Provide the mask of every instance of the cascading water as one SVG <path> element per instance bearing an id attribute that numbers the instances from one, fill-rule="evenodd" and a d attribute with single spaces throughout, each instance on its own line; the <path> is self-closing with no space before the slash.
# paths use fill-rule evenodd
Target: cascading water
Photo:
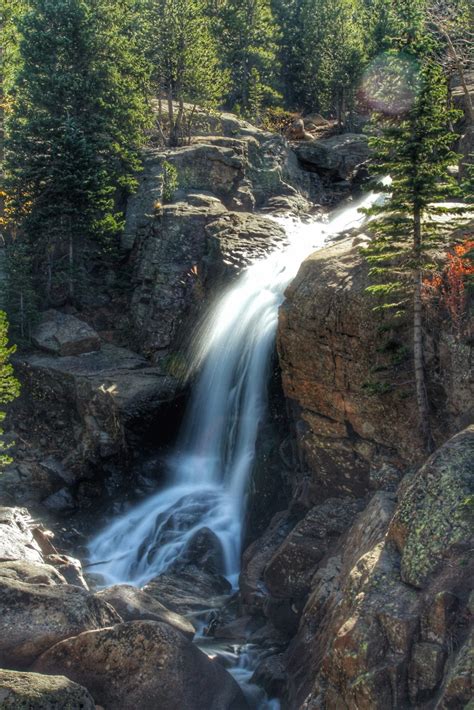
<path id="1" fill-rule="evenodd" d="M 377 196 L 371 193 L 361 200 L 335 212 L 328 221 L 299 222 L 289 218 L 279 219 L 287 231 L 288 243 L 246 269 L 210 312 L 196 338 L 190 369 L 199 373 L 177 446 L 169 466 L 169 483 L 164 490 L 152 496 L 112 523 L 90 543 L 90 560 L 108 583 L 129 583 L 141 585 L 165 570 L 176 560 L 194 534 L 203 527 L 211 529 L 220 540 L 225 560 L 225 573 L 234 584 L 238 576 L 242 528 L 248 479 L 252 468 L 258 426 L 265 409 L 267 374 L 276 331 L 279 307 L 283 300 L 285 288 L 295 276 L 303 259 L 331 237 L 361 223 L 364 218 L 359 210 L 372 204 Z"/>

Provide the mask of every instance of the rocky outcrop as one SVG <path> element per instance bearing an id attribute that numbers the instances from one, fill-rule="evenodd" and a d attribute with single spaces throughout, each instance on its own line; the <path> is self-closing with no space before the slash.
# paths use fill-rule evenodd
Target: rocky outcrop
<path id="1" fill-rule="evenodd" d="M 84 589 L 68 585 L 48 585 L 36 582 L 25 582 L 6 577 L 0 575 L 0 667 L 19 669 L 26 669 L 44 651 L 59 641 L 90 629 L 96 629 L 116 623 L 121 620 L 117 613 L 106 603 L 94 597 Z"/>
<path id="2" fill-rule="evenodd" d="M 210 660 L 179 632 L 164 624 L 152 621 L 136 621 L 93 632 L 87 632 L 56 645 L 43 655 L 35 664 L 34 669 L 43 673 L 63 674 L 88 688 L 96 703 L 108 710 L 119 708 L 123 710 L 155 710 L 158 706 L 170 710 L 246 710 L 247 704 L 237 684 L 219 663 Z"/>
<path id="3" fill-rule="evenodd" d="M 147 593 L 130 585 L 114 585 L 98 592 L 96 596 L 101 600 L 105 601 L 113 607 L 124 621 L 135 621 L 148 620 L 166 623 L 182 633 L 188 638 L 192 639 L 195 633 L 193 625 L 184 617 L 170 610 Z"/>
<path id="4" fill-rule="evenodd" d="M 464 707 L 473 692 L 467 669 L 467 658 L 470 639 L 472 584 L 472 528 L 469 524 L 469 507 L 474 487 L 472 460 L 474 449 L 474 426 L 453 438 L 431 457 L 421 469 L 401 484 L 397 502 L 393 493 L 379 491 L 315 574 L 309 599 L 305 607 L 298 632 L 288 651 L 286 665 L 289 681 L 287 708 L 367 708 L 383 710 L 388 707 Z M 439 492 L 446 490 L 446 497 Z"/>
<path id="5" fill-rule="evenodd" d="M 33 535 L 31 521 L 27 509 L 0 507 L 0 560 L 3 562 L 20 560 L 35 563 L 43 563 L 43 558 L 41 550 Z"/>
<path id="6" fill-rule="evenodd" d="M 180 201 L 166 206 L 150 221 L 148 232 L 136 243 L 134 286 L 131 307 L 132 317 L 141 348 L 160 364 L 164 372 L 179 373 L 182 367 L 190 333 L 206 302 L 217 286 L 228 280 L 252 260 L 263 254 L 285 238 L 284 230 L 274 221 L 254 214 L 228 212 L 220 200 L 211 194 L 189 193 Z"/>
<path id="7" fill-rule="evenodd" d="M 45 354 L 33 354 L 17 358 L 15 365 L 23 384 L 23 395 L 18 407 L 19 414 L 15 421 L 13 434 L 19 443 L 19 460 L 1 476 L 0 491 L 3 502 L 12 505 L 22 502 L 37 509 L 40 503 L 54 513 L 64 514 L 89 503 L 105 490 L 108 475 L 130 463 L 129 446 L 135 427 L 143 429 L 161 411 L 172 406 L 178 389 L 176 379 L 150 366 L 145 358 L 127 349 L 104 343 L 99 351 L 61 357 Z M 28 436 L 28 447 L 21 448 L 24 437 Z M 51 432 L 54 432 L 54 447 L 51 453 Z"/>
<path id="8" fill-rule="evenodd" d="M 328 138 L 310 141 L 305 141 L 297 145 L 295 149 L 300 164 L 307 170 L 314 171 L 323 177 L 338 180 L 346 180 L 352 177 L 355 171 L 369 159 L 370 155 L 367 136 L 360 134 L 347 133 Z"/>
<path id="9" fill-rule="evenodd" d="M 49 310 L 42 314 L 41 319 L 32 336 L 33 343 L 39 348 L 53 354 L 64 356 L 78 355 L 99 350 L 101 346 L 100 338 L 91 326 L 75 317 L 55 310 Z"/>
<path id="10" fill-rule="evenodd" d="M 287 291 L 286 300 L 280 311 L 278 342 L 284 392 L 292 404 L 295 430 L 303 460 L 310 500 L 315 502 L 323 495 L 364 495 L 368 490 L 389 484 L 395 487 L 401 469 L 423 458 L 423 447 L 418 433 L 416 404 L 413 389 L 410 351 L 411 339 L 408 321 L 400 321 L 396 327 L 384 313 L 374 312 L 374 300 L 364 291 L 369 284 L 368 267 L 360 251 L 361 236 L 355 239 L 348 237 L 315 253 L 303 263 L 296 278 Z M 427 372 L 433 373 L 430 385 L 435 406 L 433 427 L 439 443 L 466 424 L 473 399 L 473 386 L 469 379 L 470 344 L 444 336 L 442 330 L 436 341 L 427 342 Z"/>
<path id="11" fill-rule="evenodd" d="M 96 706 L 90 694 L 86 689 L 62 676 L 40 675 L 42 674 L 0 670 L 0 706 L 5 710 L 25 710 L 30 708 L 36 710 L 56 710 L 60 708 L 74 710 L 95 710 Z"/>
<path id="12" fill-rule="evenodd" d="M 310 592 L 312 579 L 325 556 L 335 547 L 338 540 L 351 524 L 358 511 L 364 507 L 363 501 L 349 498 L 327 500 L 313 508 L 298 522 L 298 515 L 283 512 L 276 514 L 264 535 L 253 543 L 244 553 L 240 578 L 240 591 L 246 611 L 256 615 L 263 615 L 276 630 L 290 638 L 296 632 L 301 613 Z"/>
<path id="13" fill-rule="evenodd" d="M 106 710 L 121 708 L 187 708 L 225 710 L 247 710 L 247 704 L 238 686 L 220 663 L 211 660 L 191 643 L 195 630 L 188 620 L 162 605 L 147 593 L 126 585 L 117 585 L 94 594 L 80 586 L 69 584 L 60 570 L 67 572 L 66 558 L 53 547 L 50 533 L 36 526 L 26 510 L 2 508 L 0 512 L 0 666 L 8 670 L 0 670 L 0 706 L 7 708 L 92 708 L 99 704 Z M 211 574 L 202 577 L 188 575 L 189 590 L 202 595 L 202 601 L 210 604 Z M 160 579 L 150 586 L 151 590 L 165 589 L 166 581 Z M 221 578 L 221 589 L 229 592 L 230 584 Z M 83 578 L 79 564 L 75 572 L 79 582 Z M 212 588 L 216 592 L 217 577 Z M 36 673 L 21 673 L 25 669 Z"/>
<path id="14" fill-rule="evenodd" d="M 226 578 L 202 570 L 191 565 L 187 567 L 165 572 L 154 578 L 144 586 L 144 591 L 172 611 L 183 616 L 199 618 L 202 613 L 212 608 L 221 606 L 223 597 L 229 594 L 232 587 Z"/>

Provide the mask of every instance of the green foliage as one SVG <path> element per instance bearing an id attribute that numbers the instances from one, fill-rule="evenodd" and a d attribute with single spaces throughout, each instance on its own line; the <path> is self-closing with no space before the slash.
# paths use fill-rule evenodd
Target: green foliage
<path id="1" fill-rule="evenodd" d="M 8 344 L 8 323 L 6 315 L 3 311 L 0 311 L 0 405 L 4 405 L 13 401 L 20 394 L 20 387 L 18 382 L 14 375 L 13 368 L 9 361 L 10 357 L 15 351 L 15 347 Z M 7 452 L 12 444 L 6 444 L 2 437 L 4 432 L 0 427 L 0 468 L 10 463 L 11 459 Z M 5 412 L 0 410 L 0 423 L 4 421 L 5 417 Z"/>
<path id="2" fill-rule="evenodd" d="M 441 201 L 461 197 L 461 189 L 448 167 L 457 164 L 459 156 L 452 150 L 456 137 L 451 128 L 459 114 L 450 107 L 446 77 L 434 53 L 435 43 L 424 31 L 423 2 L 416 0 L 402 0 L 397 6 L 397 38 L 394 49 L 387 52 L 384 58 L 384 70 L 378 85 L 369 92 L 377 110 L 374 115 L 370 143 L 375 155 L 374 172 L 392 178 L 391 184 L 380 188 L 391 195 L 389 204 L 377 204 L 368 212 L 375 218 L 371 225 L 375 238 L 364 252 L 371 268 L 370 273 L 375 282 L 367 290 L 379 300 L 376 308 L 401 314 L 410 305 L 413 315 L 413 365 L 421 433 L 428 449 L 433 447 L 429 417 L 430 408 L 424 372 L 423 337 L 422 282 L 424 272 L 432 262 L 431 249 L 445 240 L 456 218 L 455 213 L 466 209 L 461 205 L 456 209 L 444 207 Z M 446 225 L 441 219 L 449 213 L 450 219 Z"/>
<path id="3" fill-rule="evenodd" d="M 301 102 L 310 109 L 336 116 L 341 123 L 346 115 L 353 107 L 355 89 L 359 82 L 365 61 L 365 52 L 361 22 L 362 16 L 359 0 L 303 0 L 301 10 L 301 51 L 303 59 L 299 78 Z"/>
<path id="4" fill-rule="evenodd" d="M 189 139 L 196 105 L 210 109 L 215 108 L 225 92 L 227 84 L 227 72 L 220 65 L 216 40 L 211 32 L 209 19 L 206 14 L 207 6 L 204 0 L 146 0 L 146 12 L 144 16 L 145 38 L 145 53 L 151 68 L 152 84 L 159 97 L 160 104 L 159 113 L 160 126 L 163 132 L 167 131 L 168 142 L 173 146 Z M 166 118 L 162 111 L 161 100 L 166 100 Z"/>
<path id="5" fill-rule="evenodd" d="M 12 19 L 16 41 L 6 72 L 7 112 L 5 123 L 4 189 L 6 193 L 6 208 L 15 263 L 20 252 L 27 252 L 30 266 L 21 266 L 22 272 L 30 271 L 32 285 L 42 305 L 78 299 L 84 278 L 92 243 L 97 251 L 111 249 L 122 226 L 122 217 L 115 207 L 117 186 L 126 191 L 134 186 L 134 173 L 139 166 L 137 150 L 148 118 L 141 87 L 144 66 L 135 57 L 133 42 L 127 38 L 124 12 L 108 0 L 32 0 Z M 20 284 L 13 283 L 15 271 L 10 276 L 12 287 L 20 290 Z"/>
<path id="6" fill-rule="evenodd" d="M 402 301 L 408 303 L 413 284 L 413 271 L 427 266 L 431 261 L 430 250 L 447 235 L 440 219 L 445 209 L 440 203 L 444 200 L 460 197 L 461 193 L 455 178 L 449 174 L 448 167 L 457 163 L 458 157 L 452 150 L 456 135 L 449 128 L 459 114 L 448 107 L 447 85 L 441 67 L 428 55 L 401 61 L 399 51 L 387 54 L 387 78 L 393 77 L 392 87 L 383 85 L 384 96 L 392 96 L 391 105 L 381 101 L 387 112 L 374 114 L 370 144 L 376 156 L 373 167 L 375 173 L 392 176 L 392 183 L 380 188 L 391 196 L 389 205 L 377 205 L 368 211 L 376 218 L 371 225 L 376 237 L 364 252 L 371 267 L 370 274 L 376 282 L 366 290 L 377 297 L 397 297 L 392 306 L 399 308 Z M 417 69 L 416 81 L 412 80 L 410 93 L 405 92 L 406 66 L 412 73 L 414 65 Z M 422 232 L 421 244 L 416 245 L 414 232 L 419 219 Z M 397 102 L 399 86 L 403 86 L 403 97 Z M 402 81 L 397 74 L 398 66 L 402 71 Z"/>
<path id="7" fill-rule="evenodd" d="M 229 69 L 231 83 L 227 98 L 228 107 L 253 120 L 260 120 L 263 107 L 276 104 L 280 98 L 276 86 L 279 67 L 277 57 L 277 43 L 279 36 L 278 26 L 273 15 L 270 0 L 223 0 L 219 8 L 216 21 L 216 30 L 225 67 Z"/>
<path id="8" fill-rule="evenodd" d="M 174 193 L 178 187 L 178 172 L 175 166 L 167 161 L 163 161 L 163 201 L 167 203 L 172 201 Z"/>

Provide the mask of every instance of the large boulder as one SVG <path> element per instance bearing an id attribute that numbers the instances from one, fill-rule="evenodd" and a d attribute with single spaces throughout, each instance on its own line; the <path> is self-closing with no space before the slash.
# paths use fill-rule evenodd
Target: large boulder
<path id="1" fill-rule="evenodd" d="M 474 493 L 474 424 L 451 439 L 430 457 L 408 486 L 391 522 L 388 538 L 394 542 L 401 554 L 401 576 L 403 581 L 416 587 L 424 587 L 429 579 L 446 559 L 457 557 L 462 550 L 468 551 L 470 543 L 474 543 L 472 523 L 472 504 Z"/>
<path id="2" fill-rule="evenodd" d="M 99 351 L 85 354 L 59 357 L 37 352 L 17 357 L 15 364 L 23 385 L 22 416 L 34 417 L 35 426 L 28 429 L 28 441 L 39 449 L 51 447 L 51 431 L 55 431 L 54 442 L 55 455 L 39 456 L 39 468 L 48 482 L 40 503 L 55 513 L 66 514 L 77 507 L 79 494 L 84 504 L 101 494 L 105 472 L 126 466 L 129 461 L 130 441 L 139 426 L 141 431 L 154 421 L 158 411 L 172 407 L 179 388 L 177 380 L 150 365 L 144 357 L 125 348 L 105 343 Z M 9 493 L 15 502 L 15 488 L 19 497 L 25 493 L 25 462 L 17 462 L 14 467 L 18 470 L 18 476 L 8 487 Z M 28 485 L 43 488 L 33 476 Z"/>
<path id="3" fill-rule="evenodd" d="M 190 617 L 199 616 L 204 612 L 211 609 L 220 607 L 224 596 L 228 595 L 231 590 L 231 586 L 227 579 L 219 575 L 209 573 L 190 564 L 179 571 L 170 570 L 154 578 L 144 586 L 144 591 L 172 611 L 178 614 Z"/>
<path id="4" fill-rule="evenodd" d="M 87 630 L 99 628 L 120 622 L 121 618 L 111 606 L 81 588 L 67 585 L 52 585 L 41 583 L 29 583 L 5 576 L 0 576 L 0 666 L 21 670 L 28 668 L 39 655 L 59 641 Z"/>
<path id="5" fill-rule="evenodd" d="M 40 547 L 34 539 L 31 529 L 30 521 L 30 517 L 26 509 L 1 507 L 0 510 L 0 561 L 26 560 L 35 563 L 41 563 L 43 559 Z"/>
<path id="6" fill-rule="evenodd" d="M 190 538 L 172 567 L 173 570 L 178 572 L 190 566 L 194 566 L 199 569 L 211 575 L 219 575 L 224 573 L 225 569 L 225 563 L 222 545 L 217 535 L 207 527 L 203 527 L 196 531 Z"/>
<path id="7" fill-rule="evenodd" d="M 92 697 L 86 689 L 62 676 L 44 675 L 35 673 L 19 672 L 4 670 L 0 670 L 0 707 L 5 710 L 57 710 L 61 709 L 68 710 L 95 710 L 96 706 Z"/>
<path id="8" fill-rule="evenodd" d="M 151 620 L 166 623 L 179 631 L 189 638 L 193 638 L 195 630 L 192 624 L 183 616 L 171 611 L 150 595 L 143 591 L 130 585 L 114 585 L 98 592 L 96 596 L 101 600 L 105 601 L 114 608 L 124 621 Z"/>
<path id="9" fill-rule="evenodd" d="M 367 136 L 360 134 L 347 133 L 328 138 L 302 142 L 296 146 L 295 150 L 299 160 L 304 168 L 315 171 L 321 175 L 341 180 L 345 180 L 352 176 L 357 167 L 367 161 L 370 155 Z"/>
<path id="10" fill-rule="evenodd" d="M 54 310 L 49 310 L 42 314 L 41 319 L 32 336 L 33 343 L 39 348 L 60 356 L 78 355 L 99 350 L 101 346 L 100 338 L 94 330 L 85 322 L 73 316 Z"/>
<path id="11" fill-rule="evenodd" d="M 155 710 L 160 707 L 169 710 L 241 710 L 248 707 L 237 684 L 218 662 L 211 660 L 180 633 L 166 624 L 150 621 L 137 621 L 120 624 L 113 627 L 85 633 L 57 644 L 38 659 L 34 666 L 34 670 L 42 673 L 63 674 L 72 680 L 87 687 L 96 702 L 108 710 L 137 710 Z"/>
<path id="12" fill-rule="evenodd" d="M 8 561 L 0 562 L 0 579 L 8 579 L 29 584 L 39 584 L 53 586 L 60 584 L 67 584 L 66 580 L 60 572 L 53 566 L 25 560 L 17 560 L 13 561 Z"/>
<path id="13" fill-rule="evenodd" d="M 299 629 L 290 646 L 286 660 L 289 682 L 287 695 L 288 707 L 367 708 L 383 710 L 388 707 L 414 707 L 463 708 L 472 696 L 472 581 L 474 577 L 472 527 L 469 523 L 473 486 L 474 428 L 470 427 L 447 442 L 417 472 L 406 477 L 398 489 L 398 503 L 393 493 L 379 491 L 318 569 L 311 583 L 311 592 L 303 613 Z"/>

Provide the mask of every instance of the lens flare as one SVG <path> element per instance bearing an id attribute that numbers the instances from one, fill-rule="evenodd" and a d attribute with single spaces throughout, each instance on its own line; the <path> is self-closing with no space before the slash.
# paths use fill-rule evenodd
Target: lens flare
<path id="1" fill-rule="evenodd" d="M 364 73 L 359 91 L 359 99 L 362 105 L 371 111 L 375 111 L 392 116 L 399 116 L 408 112 L 413 105 L 419 90 L 420 82 L 420 68 L 417 60 L 403 52 L 396 53 L 386 52 L 376 57 L 371 63 Z"/>

